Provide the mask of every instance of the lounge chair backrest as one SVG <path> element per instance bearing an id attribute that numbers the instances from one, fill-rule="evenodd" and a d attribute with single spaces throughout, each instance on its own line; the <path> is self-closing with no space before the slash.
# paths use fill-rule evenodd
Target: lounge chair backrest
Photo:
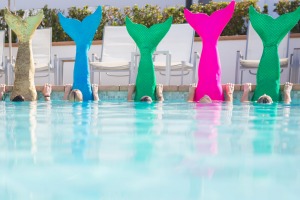
<path id="1" fill-rule="evenodd" d="M 182 61 L 191 62 L 192 56 L 191 58 L 194 39 L 194 30 L 190 25 L 186 23 L 187 24 L 172 24 L 170 29 L 169 31 L 159 44 L 156 50 L 159 51 L 169 51 L 171 54 L 171 61 L 173 62 Z M 160 56 L 155 59 L 155 61 L 164 61 L 166 57 Z"/>
<path id="2" fill-rule="evenodd" d="M 4 51 L 5 36 L 5 31 L 0 31 L 0 67 L 2 64 L 2 67 L 4 63 L 2 62 L 4 62 L 3 57 L 4 59 L 4 53 L 3 55 Z"/>
<path id="3" fill-rule="evenodd" d="M 259 36 L 254 29 L 249 20 L 249 23 L 247 35 L 247 40 L 246 47 L 245 58 L 243 59 L 250 60 L 258 60 L 261 58 L 263 50 L 263 46 L 262 41 Z M 289 34 L 287 34 L 283 39 L 280 44 L 278 49 L 279 57 L 282 58 L 286 58 L 288 57 L 289 39 Z"/>
<path id="4" fill-rule="evenodd" d="M 105 26 L 104 29 L 103 39 L 101 60 L 102 62 L 115 61 L 130 61 L 131 59 L 131 52 L 135 52 L 136 50 L 136 45 L 132 38 L 130 36 L 127 31 L 126 26 Z"/>
<path id="5" fill-rule="evenodd" d="M 32 48 L 34 61 L 36 68 L 40 67 L 44 67 L 48 65 L 51 61 L 51 57 L 52 37 L 52 28 L 47 28 L 43 29 L 37 29 L 34 34 L 32 40 Z"/>

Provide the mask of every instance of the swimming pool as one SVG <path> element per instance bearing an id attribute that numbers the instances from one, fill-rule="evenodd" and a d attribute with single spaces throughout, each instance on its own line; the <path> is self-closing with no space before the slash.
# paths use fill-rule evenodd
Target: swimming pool
<path id="1" fill-rule="evenodd" d="M 0 102 L 0 199 L 119 199 L 201 199 L 205 200 L 226 199 L 250 199 L 295 200 L 299 198 L 300 190 L 300 137 L 299 133 L 300 117 L 300 104 L 285 105 L 279 104 L 261 106 L 235 103 L 233 106 L 225 103 L 201 104 L 180 102 L 152 103 L 154 104 L 114 101 L 79 103 L 73 103 L 56 100 L 51 102 Z"/>

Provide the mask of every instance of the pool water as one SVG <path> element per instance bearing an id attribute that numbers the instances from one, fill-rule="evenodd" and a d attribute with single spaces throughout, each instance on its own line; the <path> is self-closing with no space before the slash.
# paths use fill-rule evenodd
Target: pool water
<path id="1" fill-rule="evenodd" d="M 0 200 L 23 199 L 37 200 L 60 199 L 133 199 L 212 200 L 257 200 L 276 199 L 298 200 L 300 195 L 300 108 L 299 104 L 285 105 L 281 104 L 265 105 L 236 103 L 233 105 L 224 103 L 202 104 L 178 102 L 164 103 L 104 102 L 72 103 L 57 100 L 50 102 L 25 102 L 20 103 L 0 102 Z"/>

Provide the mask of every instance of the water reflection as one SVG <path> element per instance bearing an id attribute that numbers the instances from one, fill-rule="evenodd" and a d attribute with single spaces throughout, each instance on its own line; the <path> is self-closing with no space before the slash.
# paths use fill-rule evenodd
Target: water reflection
<path id="1" fill-rule="evenodd" d="M 6 149 L 1 147 L 1 154 L 6 156 L 0 156 L 1 165 L 0 166 L 0 174 L 1 179 L 0 188 L 4 188 L 5 193 L 3 194 L 0 189 L 0 198 L 2 193 L 3 199 L 20 199 L 21 196 L 27 196 L 28 194 L 26 181 L 24 182 L 23 174 L 27 176 L 26 167 L 36 165 L 38 148 L 37 147 L 37 138 L 36 133 L 37 121 L 36 117 L 37 111 L 37 102 L 5 102 L 5 106 L 6 108 L 3 113 L 5 117 L 5 124 L 0 124 L 4 127 L 4 132 L 1 132 L 1 134 L 5 135 L 5 143 Z"/>
<path id="2" fill-rule="evenodd" d="M 8 151 L 15 156 L 9 156 L 10 159 L 12 159 L 10 163 L 12 164 L 20 160 L 20 158 L 24 162 L 35 162 L 37 150 L 37 140 L 36 131 L 37 121 L 36 117 L 37 107 L 37 102 L 8 102 L 9 111 L 5 114 L 7 123 L 6 124 L 6 131 L 5 131 L 7 142 Z"/>
<path id="3" fill-rule="evenodd" d="M 87 146 L 87 142 L 89 134 L 90 125 L 91 117 L 90 109 L 90 104 L 86 102 L 78 103 L 73 103 L 72 107 L 73 125 L 73 136 L 71 145 L 72 147 L 72 154 L 77 162 L 84 161 L 84 154 Z"/>
<path id="4" fill-rule="evenodd" d="M 142 163 L 147 161 L 151 159 L 153 148 L 153 146 L 155 142 L 153 135 L 155 135 L 154 128 L 154 122 L 158 115 L 154 114 L 154 113 L 158 104 L 154 103 L 139 102 L 132 104 L 134 105 L 135 115 L 135 128 L 136 128 L 135 132 L 136 136 L 135 145 L 135 154 L 134 158 L 137 163 Z"/>
<path id="5" fill-rule="evenodd" d="M 218 126 L 220 125 L 220 121 L 222 108 L 222 104 L 218 103 L 204 104 L 199 103 L 195 105 L 195 129 L 193 132 L 193 138 L 194 148 L 195 148 L 193 157 L 189 158 L 189 160 L 186 160 L 186 164 L 188 167 L 190 182 L 189 199 L 204 199 L 205 189 L 205 179 L 212 179 L 216 170 L 214 165 L 212 161 L 212 156 L 217 156 L 218 152 Z"/>
<path id="6" fill-rule="evenodd" d="M 251 121 L 253 126 L 252 127 L 255 132 L 256 132 L 252 141 L 254 154 L 272 154 L 274 149 L 274 133 L 275 125 L 277 121 L 277 107 L 278 105 L 274 103 L 275 104 L 270 105 L 258 104 L 255 103 L 253 106 L 253 113 L 250 114 L 253 115 L 253 116 Z"/>

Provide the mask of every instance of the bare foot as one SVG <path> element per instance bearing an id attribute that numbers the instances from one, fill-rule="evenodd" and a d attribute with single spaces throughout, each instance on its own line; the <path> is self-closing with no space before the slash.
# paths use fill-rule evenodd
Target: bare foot
<path id="1" fill-rule="evenodd" d="M 234 85 L 233 83 L 227 83 L 225 86 L 225 101 L 232 102 L 233 100 Z"/>
<path id="2" fill-rule="evenodd" d="M 250 83 L 244 83 L 243 88 L 243 92 L 244 90 L 241 100 L 241 102 L 245 102 L 249 101 L 249 91 L 250 93 L 252 89 L 251 88 L 252 84 Z"/>
<path id="3" fill-rule="evenodd" d="M 51 94 L 52 90 L 52 88 L 51 84 L 46 83 L 43 88 L 42 92 L 44 96 L 44 99 L 47 101 L 51 100 L 50 99 Z"/>
<path id="4" fill-rule="evenodd" d="M 135 91 L 135 85 L 133 84 L 129 84 L 128 87 L 128 94 L 127 99 L 128 101 L 132 101 L 132 96 Z"/>
<path id="5" fill-rule="evenodd" d="M 50 97 L 52 91 L 52 87 L 51 84 L 46 83 L 43 88 L 42 92 L 45 97 L 47 96 Z"/>
<path id="6" fill-rule="evenodd" d="M 246 92 L 251 92 L 251 88 L 252 84 L 250 83 L 244 83 L 243 87 L 243 91 Z"/>
<path id="7" fill-rule="evenodd" d="M 290 95 L 292 88 L 293 84 L 289 82 L 286 82 L 284 85 L 284 102 L 288 104 L 291 102 L 291 98 Z"/>
<path id="8" fill-rule="evenodd" d="M 66 100 L 68 100 L 68 97 L 72 89 L 72 84 L 66 84 L 64 90 L 64 95 L 63 99 Z"/>
<path id="9" fill-rule="evenodd" d="M 199 101 L 199 103 L 212 103 L 212 101 L 210 97 L 206 95 L 204 95 Z"/>
<path id="10" fill-rule="evenodd" d="M 190 102 L 193 102 L 194 101 L 194 97 L 195 93 L 196 85 L 195 83 L 191 84 L 189 86 L 188 100 L 186 101 Z"/>
<path id="11" fill-rule="evenodd" d="M 92 84 L 92 91 L 93 93 L 94 101 L 98 101 L 99 100 L 98 91 L 98 85 L 96 84 Z"/>
<path id="12" fill-rule="evenodd" d="M 164 101 L 163 94 L 163 85 L 161 84 L 157 84 L 156 89 L 157 100 L 161 102 Z"/>
<path id="13" fill-rule="evenodd" d="M 5 91 L 5 84 L 0 84 L 0 101 L 4 99 L 3 98 Z"/>

